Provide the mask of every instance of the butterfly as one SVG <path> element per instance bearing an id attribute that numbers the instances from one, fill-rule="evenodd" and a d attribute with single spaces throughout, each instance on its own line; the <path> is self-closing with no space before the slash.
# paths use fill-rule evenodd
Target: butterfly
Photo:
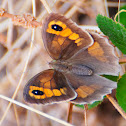
<path id="1" fill-rule="evenodd" d="M 101 100 L 104 95 L 111 93 L 112 89 L 117 88 L 117 83 L 107 79 L 99 75 L 107 74 L 110 75 L 118 75 L 120 68 L 118 61 L 118 59 L 114 53 L 114 48 L 109 44 L 108 39 L 99 34 L 95 32 L 83 30 L 76 25 L 72 20 L 68 19 L 61 15 L 57 13 L 50 13 L 46 18 L 43 23 L 42 32 L 42 38 L 46 49 L 48 53 L 53 59 L 49 64 L 53 69 L 48 69 L 39 73 L 29 80 L 24 88 L 23 95 L 26 102 L 35 103 L 48 104 L 55 103 L 59 103 L 65 101 L 70 101 L 76 104 L 82 104 L 93 103 L 94 101 Z"/>

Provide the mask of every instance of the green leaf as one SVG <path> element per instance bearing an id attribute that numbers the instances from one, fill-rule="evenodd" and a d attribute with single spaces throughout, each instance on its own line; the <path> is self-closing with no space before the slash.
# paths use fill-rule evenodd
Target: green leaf
<path id="1" fill-rule="evenodd" d="M 126 29 L 118 23 L 116 23 L 111 19 L 106 17 L 99 14 L 96 19 L 98 26 L 100 29 L 105 35 L 109 37 L 109 38 L 115 46 L 119 48 L 125 55 L 126 53 Z"/>
<path id="2" fill-rule="evenodd" d="M 116 93 L 116 97 L 118 102 L 122 109 L 126 112 L 126 72 L 119 80 L 117 86 Z"/>
<path id="3" fill-rule="evenodd" d="M 100 105 L 102 101 L 95 101 L 94 103 L 90 104 L 88 104 L 88 109 L 91 109 L 99 105 L 99 103 Z M 76 104 L 75 106 L 79 107 L 83 109 L 84 109 L 84 105 L 82 105 Z"/>
<path id="4" fill-rule="evenodd" d="M 94 103 L 90 104 L 88 104 L 88 109 L 91 109 L 97 106 L 103 102 L 101 101 L 95 101 Z"/>
<path id="5" fill-rule="evenodd" d="M 83 109 L 84 109 L 84 105 L 76 104 L 74 105 L 78 107 L 79 107 Z"/>
<path id="6" fill-rule="evenodd" d="M 118 76 L 106 75 L 101 75 L 104 77 L 115 82 L 119 81 L 118 80 Z"/>
<path id="7" fill-rule="evenodd" d="M 120 23 L 124 25 L 125 29 L 126 27 L 126 12 L 121 12 L 119 15 L 119 19 Z M 126 11 L 126 5 L 125 5 L 121 7 L 120 10 L 125 9 Z M 118 15 L 116 19 L 118 22 Z"/>

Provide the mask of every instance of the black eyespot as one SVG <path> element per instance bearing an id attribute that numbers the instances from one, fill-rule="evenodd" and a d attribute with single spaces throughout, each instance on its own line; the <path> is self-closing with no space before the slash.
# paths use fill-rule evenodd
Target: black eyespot
<path id="1" fill-rule="evenodd" d="M 39 90 L 34 90 L 31 92 L 35 95 L 43 95 L 45 93 Z"/>
<path id="2" fill-rule="evenodd" d="M 52 29 L 54 29 L 56 31 L 62 31 L 64 29 L 60 26 L 55 24 L 53 26 L 52 24 Z"/>

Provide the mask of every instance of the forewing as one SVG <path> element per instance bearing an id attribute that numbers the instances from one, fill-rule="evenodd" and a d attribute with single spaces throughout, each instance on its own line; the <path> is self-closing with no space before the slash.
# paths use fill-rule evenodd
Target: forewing
<path id="1" fill-rule="evenodd" d="M 111 81 L 105 78 L 94 74 L 95 75 L 87 76 L 79 76 L 78 74 L 78 76 L 74 74 L 72 74 L 68 73 L 70 74 L 65 74 L 65 75 L 69 82 L 70 83 L 77 94 L 77 98 L 76 98 L 73 100 L 71 102 L 79 104 L 84 104 L 93 103 L 95 101 L 102 100 L 104 95 L 111 93 L 112 89 L 116 88 L 117 86 L 116 82 Z"/>
<path id="2" fill-rule="evenodd" d="M 57 13 L 51 13 L 45 20 L 43 23 L 42 32 L 42 38 L 45 46 L 50 56 L 54 59 L 68 59 L 81 49 L 85 49 L 92 45 L 93 41 L 93 40 L 89 33 L 81 29 L 73 22 L 69 19 L 65 18 L 65 17 L 60 15 Z"/>
<path id="3" fill-rule="evenodd" d="M 76 94 L 73 89 L 69 86 L 68 82 L 65 77 L 62 73 L 51 69 L 49 69 L 37 74 L 31 79 L 29 81 L 26 85 L 24 89 L 23 95 L 25 100 L 26 101 L 32 103 L 41 103 L 43 104 L 54 103 L 62 101 L 68 101 L 75 98 L 76 96 Z"/>
<path id="4" fill-rule="evenodd" d="M 92 36 L 94 40 L 94 41 L 93 45 L 89 47 L 89 48 L 85 50 L 81 50 L 73 56 L 68 60 L 66 61 L 69 63 L 75 64 L 79 64 L 87 66 L 92 69 L 95 74 L 105 74 L 114 75 L 118 75 L 118 74 L 120 70 L 119 59 L 115 56 L 114 52 L 114 48 L 110 45 L 107 38 L 103 37 L 100 35 L 96 33 L 90 32 L 90 33 Z"/>

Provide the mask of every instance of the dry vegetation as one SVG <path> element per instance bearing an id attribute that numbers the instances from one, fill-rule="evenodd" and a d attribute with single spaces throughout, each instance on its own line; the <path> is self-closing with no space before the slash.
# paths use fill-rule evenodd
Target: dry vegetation
<path id="1" fill-rule="evenodd" d="M 48 63 L 51 59 L 47 53 L 45 49 L 42 41 L 41 34 L 42 21 L 46 16 L 48 14 L 41 1 L 39 0 L 35 0 L 36 6 L 36 14 L 35 18 L 33 17 L 34 13 L 34 6 L 31 0 L 0 0 L 0 8 L 4 8 L 8 15 L 11 14 L 13 15 L 3 17 L 0 18 L 0 94 L 10 97 L 12 97 L 18 84 L 20 84 L 20 87 L 15 98 L 18 101 L 26 104 L 23 99 L 23 88 L 28 80 L 37 73 L 48 68 L 49 68 Z M 109 7 L 114 5 L 112 13 L 106 13 L 106 8 L 104 0 L 47 0 L 48 3 L 52 11 L 61 13 L 69 17 L 79 25 L 96 25 L 95 17 L 99 13 L 105 15 L 110 15 L 112 18 L 117 9 L 117 3 L 111 4 L 111 2 L 108 3 Z M 46 126 L 58 126 L 62 124 L 56 122 L 34 113 L 16 105 L 12 104 L 5 118 L 2 123 L 2 126 Z M 89 126 L 125 126 L 126 122 L 118 113 L 113 106 L 110 104 L 106 98 L 103 103 L 96 108 L 88 111 L 87 117 L 87 121 Z M 67 120 L 67 115 L 68 103 L 60 103 L 62 104 L 46 105 L 48 106 L 39 105 L 35 105 L 27 104 L 30 106 L 35 108 L 48 114 L 56 117 L 63 120 Z M 74 106 L 73 111 L 73 124 L 79 126 L 84 124 L 83 110 Z M 0 98 L 0 120 L 7 108 L 9 102 Z M 25 70 L 23 81 L 20 81 L 27 59 L 29 61 L 26 72 Z M 38 26 L 35 30 L 35 35 L 32 34 L 32 28 Z M 33 46 L 31 49 L 30 46 L 31 42 L 33 42 Z M 32 49 L 30 57 L 29 56 L 29 50 Z M 35 21 L 41 22 L 39 24 Z M 125 2 L 122 0 L 122 4 Z M 19 16 L 13 16 L 17 14 Z M 109 9 L 112 10 L 112 8 Z M 5 18 L 9 17 L 11 18 Z"/>

